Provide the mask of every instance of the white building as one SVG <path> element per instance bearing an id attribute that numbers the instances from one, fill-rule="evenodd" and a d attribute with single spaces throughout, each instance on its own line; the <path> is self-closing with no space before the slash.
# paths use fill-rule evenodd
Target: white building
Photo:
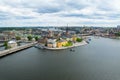
<path id="1" fill-rule="evenodd" d="M 48 39 L 47 42 L 49 45 L 49 43 L 53 45 L 52 46 L 54 49 L 56 46 L 56 39 Z M 49 47 L 50 46 L 48 46 L 48 47 Z"/>
<path id="2" fill-rule="evenodd" d="M 17 47 L 17 42 L 15 41 L 10 41 L 9 40 L 8 45 L 10 48 Z"/>

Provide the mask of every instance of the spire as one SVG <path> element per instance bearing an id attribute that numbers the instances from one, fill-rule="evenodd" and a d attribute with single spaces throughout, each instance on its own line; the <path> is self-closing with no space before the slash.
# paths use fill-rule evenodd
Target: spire
<path id="1" fill-rule="evenodd" d="M 68 25 L 67 23 L 66 31 L 66 35 L 68 35 Z"/>

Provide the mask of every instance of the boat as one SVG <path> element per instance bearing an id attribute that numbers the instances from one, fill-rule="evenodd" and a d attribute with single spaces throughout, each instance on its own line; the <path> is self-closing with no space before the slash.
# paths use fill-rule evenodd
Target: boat
<path id="1" fill-rule="evenodd" d="M 89 41 L 87 41 L 85 42 L 89 44 Z"/>
<path id="2" fill-rule="evenodd" d="M 37 44 L 33 47 L 41 49 L 45 49 L 45 47 L 41 45 Z"/>
<path id="3" fill-rule="evenodd" d="M 90 37 L 88 40 L 91 41 Z"/>
<path id="4" fill-rule="evenodd" d="M 71 48 L 70 51 L 76 52 L 75 51 L 75 50 Z"/>

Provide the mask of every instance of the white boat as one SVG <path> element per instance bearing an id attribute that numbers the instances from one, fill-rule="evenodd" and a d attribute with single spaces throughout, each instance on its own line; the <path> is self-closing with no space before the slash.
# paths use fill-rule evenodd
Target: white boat
<path id="1" fill-rule="evenodd" d="M 36 44 L 34 47 L 41 49 L 45 49 L 45 47 L 39 44 Z"/>

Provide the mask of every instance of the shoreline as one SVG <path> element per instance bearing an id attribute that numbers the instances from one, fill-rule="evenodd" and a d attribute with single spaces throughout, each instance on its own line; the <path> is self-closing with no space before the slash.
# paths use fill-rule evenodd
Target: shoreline
<path id="1" fill-rule="evenodd" d="M 82 46 L 88 44 L 86 41 L 81 41 L 83 42 L 79 42 L 75 43 L 71 46 L 67 47 L 55 48 L 44 47 L 44 49 L 51 50 L 60 50 L 67 49 L 75 47 Z M 39 46 L 38 48 L 40 48 Z"/>
<path id="2" fill-rule="evenodd" d="M 28 48 L 34 46 L 32 45 L 36 44 L 36 42 L 32 43 L 26 44 L 25 45 L 19 46 L 12 48 L 6 50 L 0 51 L 0 57 L 4 56 L 17 52 Z"/>

